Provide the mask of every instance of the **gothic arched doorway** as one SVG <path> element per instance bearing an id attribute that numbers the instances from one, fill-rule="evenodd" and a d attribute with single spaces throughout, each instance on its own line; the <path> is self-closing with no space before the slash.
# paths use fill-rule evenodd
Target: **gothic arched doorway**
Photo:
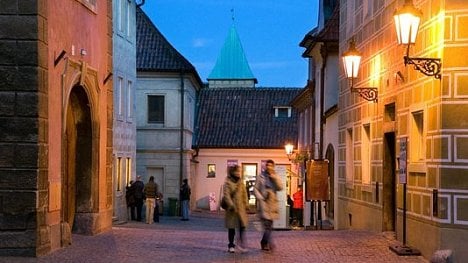
<path id="1" fill-rule="evenodd" d="M 332 144 L 328 144 L 325 157 L 329 162 L 328 167 L 329 190 L 329 196 L 330 200 L 328 205 L 327 208 L 327 215 L 330 220 L 334 220 L 334 149 Z"/>
<path id="2" fill-rule="evenodd" d="M 64 154 L 64 173 L 62 179 L 62 221 L 69 231 L 81 233 L 80 220 L 76 215 L 80 213 L 91 213 L 93 209 L 92 193 L 93 155 L 92 144 L 93 138 L 90 103 L 86 92 L 84 88 L 80 86 L 74 86 L 71 91 L 68 102 L 65 119 Z"/>

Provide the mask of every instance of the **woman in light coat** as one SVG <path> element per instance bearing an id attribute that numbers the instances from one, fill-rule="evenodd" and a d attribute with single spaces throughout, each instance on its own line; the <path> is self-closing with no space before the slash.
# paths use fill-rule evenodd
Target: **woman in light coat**
<path id="1" fill-rule="evenodd" d="M 275 165 L 273 160 L 266 160 L 266 170 L 260 174 L 257 178 L 254 190 L 255 195 L 257 200 L 258 214 L 262 222 L 264 231 L 261 242 L 261 249 L 267 251 L 272 249 L 271 235 L 273 222 L 274 220 L 279 218 L 279 204 L 276 192 L 283 190 L 281 179 L 275 174 Z"/>
<path id="2" fill-rule="evenodd" d="M 228 241 L 229 239 L 228 250 L 230 253 L 234 253 L 236 245 L 234 244 L 235 230 L 237 227 L 239 234 L 237 247 L 240 252 L 245 252 L 244 232 L 248 223 L 248 219 L 246 211 L 248 204 L 247 195 L 244 183 L 241 177 L 240 167 L 237 165 L 228 168 L 228 175 L 225 181 L 223 189 L 223 198 L 226 206 L 225 219 L 225 225 L 228 230 Z"/>

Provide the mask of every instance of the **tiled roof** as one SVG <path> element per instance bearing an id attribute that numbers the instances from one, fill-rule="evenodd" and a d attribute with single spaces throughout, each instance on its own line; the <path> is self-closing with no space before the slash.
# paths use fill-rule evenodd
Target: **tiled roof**
<path id="1" fill-rule="evenodd" d="M 312 30 L 304 36 L 304 38 L 299 45 L 306 48 L 306 50 L 303 54 L 304 57 L 306 57 L 310 50 L 314 47 L 315 43 L 322 42 L 338 42 L 339 38 L 339 4 L 337 4 L 332 14 L 325 24 L 323 29 L 318 32 L 316 28 Z"/>
<path id="2" fill-rule="evenodd" d="M 136 14 L 137 20 L 137 30 L 136 37 L 137 49 L 136 53 L 137 59 L 137 71 L 168 72 L 184 72 L 193 73 L 201 84 L 202 82 L 194 66 L 172 46 L 151 21 L 149 17 L 145 14 L 141 8 L 137 8 Z"/>
<path id="3" fill-rule="evenodd" d="M 283 148 L 286 142 L 297 144 L 297 114 L 293 108 L 291 118 L 276 118 L 274 114 L 274 106 L 289 106 L 289 102 L 298 95 L 301 89 L 297 88 L 212 88 L 201 90 L 199 100 L 199 109 L 196 135 L 194 145 L 203 148 L 259 148 L 276 149 Z"/>
<path id="4" fill-rule="evenodd" d="M 257 84 L 257 81 L 252 72 L 250 68 L 249 64 L 247 60 L 242 46 L 237 32 L 233 24 L 217 59 L 216 63 L 213 69 L 208 77 L 208 80 L 215 79 L 220 79 L 224 80 L 229 79 L 253 79 Z"/>

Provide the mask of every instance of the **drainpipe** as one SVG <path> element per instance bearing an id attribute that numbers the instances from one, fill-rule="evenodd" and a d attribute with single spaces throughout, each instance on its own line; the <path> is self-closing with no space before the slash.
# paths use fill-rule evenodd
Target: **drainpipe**
<path id="1" fill-rule="evenodd" d="M 180 115 L 181 120 L 180 121 L 180 146 L 179 155 L 180 161 L 179 166 L 180 164 L 179 183 L 179 187 L 180 185 L 181 187 L 184 174 L 184 169 L 183 171 L 184 165 L 183 155 L 184 147 L 184 116 L 185 118 L 184 110 L 185 112 L 184 97 L 185 90 L 184 81 L 184 75 L 183 71 L 180 71 L 180 101 L 181 105 L 180 110 L 181 110 Z"/>
<path id="2" fill-rule="evenodd" d="M 319 159 L 323 159 L 323 147 L 324 137 L 323 133 L 325 121 L 324 116 L 324 92 L 325 80 L 324 82 L 327 56 L 327 51 L 325 45 L 326 44 L 322 44 L 320 52 L 322 57 L 322 65 L 320 75 L 321 73 L 320 82 L 320 128 L 319 135 L 320 133 L 319 144 Z"/>

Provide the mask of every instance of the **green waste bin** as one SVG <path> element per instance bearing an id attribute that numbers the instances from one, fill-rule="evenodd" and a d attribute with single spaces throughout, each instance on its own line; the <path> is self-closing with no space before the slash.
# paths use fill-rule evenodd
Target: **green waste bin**
<path id="1" fill-rule="evenodd" d="M 168 198 L 169 204 L 169 208 L 168 215 L 171 216 L 177 216 L 178 212 L 178 206 L 177 208 L 178 199 L 176 198 Z"/>

